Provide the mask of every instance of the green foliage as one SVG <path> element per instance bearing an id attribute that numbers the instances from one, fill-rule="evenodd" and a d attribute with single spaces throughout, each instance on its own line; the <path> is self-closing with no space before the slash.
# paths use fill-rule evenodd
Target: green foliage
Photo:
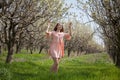
<path id="1" fill-rule="evenodd" d="M 0 68 L 0 80 L 11 80 L 11 75 L 9 71 L 5 68 Z"/>
<path id="2" fill-rule="evenodd" d="M 57 74 L 55 73 L 51 73 L 49 70 L 53 62 L 51 58 L 46 54 L 25 54 L 21 53 L 23 54 L 15 54 L 14 57 L 12 64 L 5 64 L 0 61 L 0 67 L 2 68 L 4 67 L 9 70 L 12 74 L 12 80 L 118 80 L 120 79 L 119 77 L 120 73 L 120 69 L 116 68 L 107 54 L 103 53 L 99 54 L 100 53 L 96 54 L 82 55 L 83 56 L 69 57 L 69 58 L 65 56 L 66 57 L 62 58 L 59 66 L 59 70 Z M 25 60 L 22 60 L 23 59 Z"/>

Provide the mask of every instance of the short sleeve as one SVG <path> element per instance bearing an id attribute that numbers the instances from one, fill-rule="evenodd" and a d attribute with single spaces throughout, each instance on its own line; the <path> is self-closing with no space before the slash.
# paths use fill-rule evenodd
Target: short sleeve
<path id="1" fill-rule="evenodd" d="M 53 31 L 49 31 L 51 32 L 46 32 L 46 34 L 47 38 L 48 38 L 52 35 Z"/>
<path id="2" fill-rule="evenodd" d="M 72 39 L 71 38 L 70 34 L 68 33 L 64 33 L 64 37 L 68 40 Z"/>

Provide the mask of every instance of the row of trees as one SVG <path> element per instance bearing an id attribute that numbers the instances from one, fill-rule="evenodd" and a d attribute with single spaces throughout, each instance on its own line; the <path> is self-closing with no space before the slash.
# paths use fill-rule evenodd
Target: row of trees
<path id="1" fill-rule="evenodd" d="M 0 0 L 0 43 L 5 44 L 5 47 L 7 47 L 8 54 L 6 59 L 6 63 L 10 63 L 12 59 L 12 57 L 14 50 L 15 42 L 16 44 L 16 52 L 18 52 L 20 47 L 24 44 L 27 43 L 26 47 L 32 49 L 31 46 L 33 45 L 34 47 L 33 43 L 37 43 L 38 42 L 34 41 L 35 38 L 39 39 L 43 38 L 39 35 L 43 35 L 40 33 L 44 30 L 41 28 L 45 23 L 46 21 L 51 20 L 55 21 L 56 20 L 61 18 L 65 13 L 68 9 L 69 8 L 64 7 L 64 1 L 54 0 L 55 1 L 47 0 L 13 0 Z M 34 39 L 33 37 L 34 35 Z M 40 43 L 39 41 L 38 43 Z"/>
<path id="2" fill-rule="evenodd" d="M 100 45 L 97 43 L 96 42 L 94 39 L 95 32 L 93 31 L 89 25 L 86 25 L 81 23 L 76 20 L 77 21 L 73 24 L 76 24 L 72 27 L 74 27 L 73 30 L 73 35 L 71 40 L 70 41 L 66 41 L 65 44 L 65 48 L 66 48 L 68 52 L 68 56 L 70 56 L 71 52 L 77 53 L 77 55 L 81 54 L 83 52 L 86 54 L 90 53 L 94 53 L 103 52 L 104 51 L 104 47 L 103 49 L 102 45 Z"/>
<path id="3" fill-rule="evenodd" d="M 119 4 L 120 6 L 120 1 L 118 0 L 89 0 L 86 2 L 85 3 L 80 1 L 81 0 L 78 0 L 79 6 L 78 4 L 78 8 L 82 10 L 87 14 L 99 25 L 99 29 L 97 30 L 101 33 L 102 37 L 102 40 L 103 38 L 107 51 L 108 55 L 109 54 L 116 66 L 120 66 L 120 9 Z M 82 6 L 82 7 L 80 6 L 81 4 Z"/>
<path id="4" fill-rule="evenodd" d="M 55 26 L 57 21 L 59 21 L 64 18 L 67 14 L 67 11 L 71 6 L 66 7 L 65 4 L 64 0 L 53 0 L 55 1 L 47 0 L 6 0 L 0 0 L 0 54 L 1 52 L 1 48 L 6 50 L 8 51 L 6 59 L 6 63 L 10 63 L 12 59 L 13 53 L 18 53 L 23 49 L 29 50 L 32 55 L 34 49 L 35 50 L 39 50 L 39 52 L 40 54 L 43 49 L 47 50 L 49 46 L 48 45 L 49 40 L 46 39 L 45 32 L 47 23 L 50 19 L 52 22 L 51 26 Z M 69 41 L 65 41 L 65 48 L 68 52 L 68 56 L 70 56 L 70 54 L 72 51 L 77 52 L 77 55 L 82 52 L 90 53 L 97 52 L 101 52 L 102 50 L 101 46 L 96 43 L 95 42 L 93 39 L 93 35 L 94 33 L 89 26 L 85 26 L 85 25 L 79 23 L 77 20 L 75 23 L 73 19 L 72 23 L 76 25 L 74 26 L 73 31 L 73 35 L 71 40 Z M 67 26 L 68 21 L 67 23 L 65 20 L 64 25 L 65 26 Z M 65 27 L 65 32 L 67 29 L 67 27 Z M 51 27 L 51 31 L 53 28 L 54 27 Z"/>

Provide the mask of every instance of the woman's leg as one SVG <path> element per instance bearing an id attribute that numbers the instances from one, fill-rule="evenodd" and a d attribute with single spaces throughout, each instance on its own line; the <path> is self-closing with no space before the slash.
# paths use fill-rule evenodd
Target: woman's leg
<path id="1" fill-rule="evenodd" d="M 54 64 L 52 66 L 51 71 L 57 72 L 58 71 L 59 63 L 60 59 L 58 58 L 52 58 L 54 62 Z"/>
<path id="2" fill-rule="evenodd" d="M 58 58 L 58 62 L 60 62 L 60 58 Z"/>
<path id="3" fill-rule="evenodd" d="M 52 66 L 51 68 L 51 72 L 54 72 L 55 70 L 54 71 L 55 67 L 55 61 Z M 54 61 L 54 59 L 52 60 Z"/>
<path id="4" fill-rule="evenodd" d="M 59 67 L 60 58 L 57 58 L 57 61 L 58 65 L 56 67 L 56 71 L 58 71 Z"/>

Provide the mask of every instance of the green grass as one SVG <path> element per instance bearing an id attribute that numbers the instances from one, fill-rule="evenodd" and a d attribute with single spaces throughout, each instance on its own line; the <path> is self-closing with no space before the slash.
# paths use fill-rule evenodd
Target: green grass
<path id="1" fill-rule="evenodd" d="M 52 64 L 53 63 L 51 58 L 47 57 L 49 56 L 45 54 L 28 54 L 25 52 L 27 54 L 24 54 L 24 51 L 20 53 L 22 54 L 15 54 L 14 57 L 13 62 L 10 64 L 6 64 L 4 63 L 5 57 L 5 55 L 1 55 L 0 58 L 0 68 L 4 68 L 9 69 L 7 70 L 11 73 L 12 79 L 10 80 L 120 80 L 120 69 L 114 66 L 114 65 L 110 59 L 109 59 L 108 55 L 104 53 L 100 54 L 93 54 L 85 55 L 74 57 L 69 57 L 71 58 L 66 57 L 62 58 L 60 63 L 59 70 L 57 74 L 53 73 L 52 74 L 49 70 Z"/>

